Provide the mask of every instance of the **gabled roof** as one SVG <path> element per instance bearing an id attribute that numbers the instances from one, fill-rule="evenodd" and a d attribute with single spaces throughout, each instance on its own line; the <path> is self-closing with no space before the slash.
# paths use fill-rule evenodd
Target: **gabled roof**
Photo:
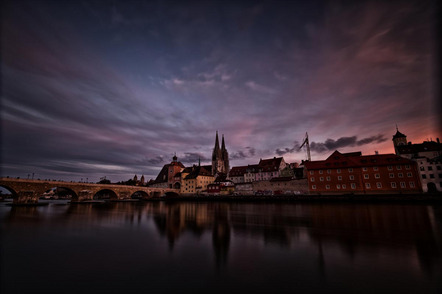
<path id="1" fill-rule="evenodd" d="M 396 134 L 394 136 L 393 134 L 393 139 L 400 138 L 401 138 L 405 137 L 406 139 L 406 135 L 403 134 L 397 130 Z"/>
<path id="2" fill-rule="evenodd" d="M 370 155 L 362 156 L 360 152 L 345 153 L 341 153 L 336 150 L 325 160 L 319 161 L 309 161 L 305 162 L 305 167 L 308 169 L 326 169 L 337 168 L 358 167 L 379 166 L 383 165 L 404 164 L 414 164 L 414 161 L 404 158 L 394 154 L 384 154 Z"/>
<path id="3" fill-rule="evenodd" d="M 247 171 L 248 166 L 238 166 L 236 167 L 232 167 L 229 173 L 230 178 L 231 177 L 238 176 L 243 176 Z"/>
<path id="4" fill-rule="evenodd" d="M 259 165 L 259 167 L 263 169 L 263 171 L 279 170 L 279 168 L 283 160 L 283 157 L 273 157 L 275 158 L 267 159 L 261 159 L 258 165 Z"/>
<path id="5" fill-rule="evenodd" d="M 155 183 L 160 183 L 169 181 L 168 180 L 168 169 L 170 165 L 171 164 L 165 164 L 155 180 Z"/>
<path id="6" fill-rule="evenodd" d="M 193 168 L 192 166 L 192 171 L 184 178 L 187 179 L 195 179 L 199 176 L 212 176 L 211 171 L 209 171 L 203 166 L 194 166 Z"/>

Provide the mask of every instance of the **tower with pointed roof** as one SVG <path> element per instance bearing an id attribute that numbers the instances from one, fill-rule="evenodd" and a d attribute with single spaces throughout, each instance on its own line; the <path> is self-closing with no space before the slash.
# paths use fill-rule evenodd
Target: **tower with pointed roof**
<path id="1" fill-rule="evenodd" d="M 229 162 L 228 153 L 225 146 L 224 135 L 222 135 L 222 144 L 220 149 L 218 134 L 217 130 L 216 135 L 215 144 L 212 155 L 212 174 L 215 175 L 221 173 L 227 174 L 229 171 Z"/>
<path id="2" fill-rule="evenodd" d="M 396 154 L 399 155 L 398 148 L 396 147 L 403 145 L 407 145 L 407 139 L 406 135 L 405 135 L 400 132 L 399 131 L 397 126 L 396 124 L 396 129 L 397 131 L 395 135 L 394 134 L 392 139 L 395 151 Z"/>

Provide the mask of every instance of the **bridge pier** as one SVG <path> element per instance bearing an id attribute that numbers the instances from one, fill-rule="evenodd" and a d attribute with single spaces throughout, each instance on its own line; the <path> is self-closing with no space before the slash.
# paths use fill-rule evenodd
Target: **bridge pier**
<path id="1" fill-rule="evenodd" d="M 39 194 L 34 191 L 19 191 L 16 197 L 13 197 L 13 204 L 38 204 Z"/>
<path id="2" fill-rule="evenodd" d="M 77 198 L 76 202 L 90 201 L 93 200 L 94 193 L 91 191 L 87 190 L 83 190 L 78 193 L 78 200 Z M 73 198 L 72 200 L 74 200 Z"/>

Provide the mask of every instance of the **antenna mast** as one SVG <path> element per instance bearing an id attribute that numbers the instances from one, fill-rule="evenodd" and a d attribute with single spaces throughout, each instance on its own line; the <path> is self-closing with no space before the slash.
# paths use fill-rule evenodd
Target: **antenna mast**
<path id="1" fill-rule="evenodd" d="M 308 162 L 309 161 L 311 161 L 310 148 L 309 143 L 308 134 L 306 131 L 306 135 L 304 140 L 302 144 L 299 149 L 300 149 L 305 145 L 306 145 L 307 155 Z"/>

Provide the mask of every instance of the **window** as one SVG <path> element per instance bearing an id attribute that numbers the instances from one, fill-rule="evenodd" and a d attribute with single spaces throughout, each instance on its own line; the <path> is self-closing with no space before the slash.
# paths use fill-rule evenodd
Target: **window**
<path id="1" fill-rule="evenodd" d="M 378 172 L 376 175 L 375 173 L 375 178 L 378 179 L 380 178 L 380 174 Z"/>
<path id="2" fill-rule="evenodd" d="M 405 165 L 405 169 L 408 169 L 406 170 L 410 169 L 410 165 Z"/>
<path id="3" fill-rule="evenodd" d="M 378 171 L 378 167 L 373 167 L 374 172 L 375 171 Z"/>
<path id="4" fill-rule="evenodd" d="M 314 176 L 313 178 L 312 176 L 310 179 L 311 182 L 314 182 L 315 180 Z"/>
<path id="5" fill-rule="evenodd" d="M 437 170 L 441 170 L 442 169 L 440 165 L 438 165 L 437 168 Z"/>
<path id="6" fill-rule="evenodd" d="M 331 174 L 331 170 L 329 169 L 327 169 L 327 174 Z"/>
<path id="7" fill-rule="evenodd" d="M 409 182 L 409 184 L 410 188 L 414 188 L 415 186 L 414 182 Z"/>
<path id="8" fill-rule="evenodd" d="M 442 179 L 442 173 L 441 173 L 438 175 L 440 179 L 441 177 Z"/>
<path id="9" fill-rule="evenodd" d="M 337 169 L 337 173 L 341 173 L 341 169 Z"/>
<path id="10" fill-rule="evenodd" d="M 312 189 L 316 189 L 316 185 L 312 185 Z"/>
<path id="11" fill-rule="evenodd" d="M 366 183 L 365 185 L 367 189 L 370 189 L 371 187 L 370 183 Z"/>
<path id="12" fill-rule="evenodd" d="M 326 185 L 326 189 L 330 189 L 330 185 Z"/>
<path id="13" fill-rule="evenodd" d="M 407 175 L 407 177 L 412 177 L 412 173 L 410 172 L 408 172 Z"/>
<path id="14" fill-rule="evenodd" d="M 364 179 L 369 179 L 369 175 L 368 174 L 364 174 Z"/>
<path id="15" fill-rule="evenodd" d="M 435 179 L 434 174 L 431 174 L 429 175 L 431 179 L 432 177 L 434 180 L 434 177 Z"/>
<path id="16" fill-rule="evenodd" d="M 402 168 L 399 164 L 397 167 L 397 170 L 401 170 Z"/>
<path id="17" fill-rule="evenodd" d="M 422 179 L 426 179 L 427 178 L 425 174 L 422 174 Z"/>
<path id="18" fill-rule="evenodd" d="M 422 166 L 420 166 L 420 171 L 425 171 L 425 168 Z"/>
<path id="19" fill-rule="evenodd" d="M 330 181 L 331 179 L 330 175 L 329 177 L 328 175 L 326 178 L 327 181 Z"/>
<path id="20" fill-rule="evenodd" d="M 387 170 L 391 170 L 389 171 L 393 170 L 393 167 L 391 166 L 386 167 L 389 169 Z"/>
<path id="21" fill-rule="evenodd" d="M 356 189 L 356 184 L 355 183 L 351 183 L 351 187 L 352 189 Z"/>
<path id="22" fill-rule="evenodd" d="M 346 185 L 344 183 L 342 186 L 342 189 L 346 189 Z"/>
<path id="23" fill-rule="evenodd" d="M 400 182 L 400 187 L 402 188 L 406 188 L 406 186 L 405 182 Z"/>
<path id="24" fill-rule="evenodd" d="M 403 173 L 398 173 L 398 177 L 401 178 L 403 178 Z"/>
<path id="25" fill-rule="evenodd" d="M 310 175 L 313 175 L 314 173 L 314 171 L 309 171 Z"/>
<path id="26" fill-rule="evenodd" d="M 395 182 L 391 182 L 391 188 L 396 188 L 397 187 Z"/>
<path id="27" fill-rule="evenodd" d="M 352 175 L 350 175 L 349 178 L 350 180 L 354 180 L 354 176 Z"/>
<path id="28" fill-rule="evenodd" d="M 363 167 L 363 171 L 367 171 L 367 167 Z"/>
<path id="29" fill-rule="evenodd" d="M 379 182 L 377 182 L 376 185 L 377 188 L 382 188 L 382 184 Z"/>
<path id="30" fill-rule="evenodd" d="M 319 170 L 319 174 L 323 174 L 323 170 Z"/>
<path id="31" fill-rule="evenodd" d="M 340 184 L 337 184 L 336 187 L 338 189 L 342 188 L 341 187 Z"/>
<path id="32" fill-rule="evenodd" d="M 432 171 L 432 169 L 433 171 L 432 166 L 428 166 L 428 171 Z"/>
<path id="33" fill-rule="evenodd" d="M 394 173 L 389 173 L 389 178 L 394 178 Z"/>
<path id="34" fill-rule="evenodd" d="M 348 170 L 349 172 L 353 172 L 353 168 L 349 168 Z"/>
<path id="35" fill-rule="evenodd" d="M 338 176 L 338 180 L 342 180 L 342 176 Z"/>
<path id="36" fill-rule="evenodd" d="M 324 181 L 324 177 L 320 177 L 320 181 L 323 182 Z"/>

